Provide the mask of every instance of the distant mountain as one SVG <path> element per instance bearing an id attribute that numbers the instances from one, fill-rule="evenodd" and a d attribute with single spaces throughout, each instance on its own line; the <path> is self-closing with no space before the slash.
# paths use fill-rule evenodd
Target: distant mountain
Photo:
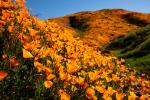
<path id="1" fill-rule="evenodd" d="M 121 9 L 102 9 L 104 10 L 95 11 L 91 12 L 91 11 L 75 13 L 76 14 L 71 14 L 66 16 L 57 18 L 49 19 L 49 21 L 54 21 L 72 29 L 77 31 L 78 34 L 75 34 L 75 37 L 80 37 L 84 42 L 84 43 L 94 47 L 102 47 L 107 44 L 110 43 L 111 40 L 113 40 L 118 37 L 125 35 L 130 32 L 134 31 L 149 24 L 150 22 L 150 14 L 146 14 L 137 12 L 128 11 Z"/>

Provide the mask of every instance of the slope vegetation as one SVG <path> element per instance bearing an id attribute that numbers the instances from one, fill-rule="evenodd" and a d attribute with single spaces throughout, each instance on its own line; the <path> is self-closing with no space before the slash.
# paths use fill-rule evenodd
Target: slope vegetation
<path id="1" fill-rule="evenodd" d="M 97 51 L 87 45 L 84 44 L 83 41 L 77 39 L 73 37 L 74 31 L 70 28 L 65 27 L 59 23 L 47 21 L 42 21 L 35 17 L 30 15 L 30 14 L 25 6 L 25 0 L 7 0 L 1 0 L 0 5 L 2 12 L 0 16 L 0 39 L 1 39 L 0 43 L 1 49 L 0 58 L 0 100 L 31 100 L 29 99 L 37 100 L 42 100 L 40 99 L 49 100 L 96 100 L 100 99 L 109 100 L 114 99 L 120 100 L 127 99 L 131 100 L 138 99 L 145 100 L 149 98 L 150 91 L 149 90 L 150 86 L 150 82 L 147 75 L 144 76 L 140 73 L 130 68 L 123 65 L 124 61 L 123 59 L 117 59 L 116 57 L 108 56 L 103 56 L 100 51 Z M 76 27 L 76 25 L 72 25 Z"/>
<path id="2" fill-rule="evenodd" d="M 93 12 L 81 12 L 69 15 L 62 17 L 51 19 L 48 20 L 53 21 L 63 24 L 65 26 L 69 27 L 76 30 L 79 33 L 75 35 L 78 37 L 79 36 L 84 42 L 86 44 L 93 47 L 101 47 L 108 43 L 112 40 L 120 36 L 125 35 L 129 32 L 133 31 L 142 27 L 145 26 L 150 23 L 150 15 L 148 14 L 133 12 L 120 9 L 103 9 L 105 10 L 101 10 Z"/>
<path id="3" fill-rule="evenodd" d="M 138 69 L 143 72 L 144 72 L 149 75 L 150 75 L 149 70 L 150 72 L 150 25 L 147 26 L 137 31 L 133 32 L 130 33 L 125 36 L 119 38 L 115 40 L 112 43 L 111 42 L 107 48 L 106 46 L 107 50 L 110 49 L 119 51 L 115 53 L 115 55 L 122 58 L 126 58 L 127 59 L 127 63 L 131 64 L 132 68 L 133 66 L 137 66 L 137 70 Z"/>

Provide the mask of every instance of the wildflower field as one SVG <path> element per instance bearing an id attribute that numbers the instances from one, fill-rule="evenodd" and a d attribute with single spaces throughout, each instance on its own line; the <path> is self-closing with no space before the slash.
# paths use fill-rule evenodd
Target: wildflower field
<path id="1" fill-rule="evenodd" d="M 125 60 L 121 59 L 111 56 L 106 56 L 102 55 L 100 51 L 85 44 L 81 40 L 72 36 L 77 33 L 76 32 L 58 23 L 51 21 L 46 20 L 46 21 L 41 20 L 34 16 L 30 15 L 29 10 L 25 6 L 25 0 L 1 0 L 0 3 L 0 100 L 53 100 L 107 100 L 150 100 L 150 83 L 149 76 L 124 65 Z"/>

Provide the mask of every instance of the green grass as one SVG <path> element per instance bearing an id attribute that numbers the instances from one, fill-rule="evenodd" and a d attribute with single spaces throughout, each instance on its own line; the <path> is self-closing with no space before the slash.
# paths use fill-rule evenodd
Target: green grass
<path id="1" fill-rule="evenodd" d="M 133 67 L 137 66 L 136 69 L 143 73 L 145 73 L 149 75 L 150 77 L 150 72 L 149 74 L 150 68 L 150 25 L 147 26 L 142 28 L 134 32 L 132 32 L 125 36 L 122 36 L 117 39 L 113 41 L 106 47 L 105 46 L 105 50 L 116 50 L 116 52 L 112 54 L 120 58 L 125 58 L 126 60 L 126 64 L 128 65 L 129 63 L 131 67 Z"/>
<path id="2" fill-rule="evenodd" d="M 142 57 L 134 58 L 128 58 L 126 62 L 126 65 L 130 64 L 131 67 L 133 67 L 140 71 L 140 72 L 148 74 L 150 76 L 149 72 L 150 70 L 150 54 Z M 137 67 L 134 65 L 139 65 Z M 135 66 L 136 67 L 134 67 L 134 66 Z"/>

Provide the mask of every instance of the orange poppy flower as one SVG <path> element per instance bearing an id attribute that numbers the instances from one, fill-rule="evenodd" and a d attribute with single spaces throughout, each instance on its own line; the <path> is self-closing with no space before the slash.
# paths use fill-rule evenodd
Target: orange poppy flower
<path id="1" fill-rule="evenodd" d="M 6 22 L 1 20 L 0 21 L 0 26 L 4 26 Z"/>
<path id="2" fill-rule="evenodd" d="M 13 26 L 9 26 L 8 28 L 9 32 L 13 32 Z"/>
<path id="3" fill-rule="evenodd" d="M 33 58 L 33 55 L 28 51 L 24 49 L 23 50 L 23 58 Z"/>
<path id="4" fill-rule="evenodd" d="M 25 43 L 29 41 L 30 39 L 30 37 L 26 35 L 23 35 L 22 41 L 24 42 L 22 43 Z"/>
<path id="5" fill-rule="evenodd" d="M 45 80 L 44 85 L 46 88 L 49 88 L 54 84 L 50 81 L 46 81 Z"/>
<path id="6" fill-rule="evenodd" d="M 55 76 L 54 74 L 49 74 L 46 78 L 48 80 L 50 80 L 56 77 Z"/>
<path id="7" fill-rule="evenodd" d="M 104 88 L 101 86 L 96 86 L 95 88 L 98 92 L 103 93 L 106 91 L 105 88 Z"/>
<path id="8" fill-rule="evenodd" d="M 60 89 L 58 92 L 58 93 L 60 96 L 60 100 L 70 100 L 70 95 L 65 92 L 64 91 Z"/>
<path id="9" fill-rule="evenodd" d="M 90 99 L 92 99 L 93 98 L 95 94 L 95 90 L 91 88 L 88 88 L 86 91 L 86 96 Z"/>
<path id="10" fill-rule="evenodd" d="M 15 67 L 19 65 L 19 62 L 17 58 L 14 57 L 10 59 L 10 63 L 11 67 Z"/>
<path id="11" fill-rule="evenodd" d="M 88 83 L 84 83 L 82 86 L 83 89 L 85 89 L 90 85 Z"/>
<path id="12" fill-rule="evenodd" d="M 4 71 L 0 70 L 0 81 L 1 81 L 7 77 L 8 75 L 8 73 Z"/>
<path id="13" fill-rule="evenodd" d="M 116 99 L 119 100 L 123 100 L 123 99 L 125 95 L 126 94 L 120 93 L 116 93 Z"/>
<path id="14" fill-rule="evenodd" d="M 84 84 L 85 78 L 79 77 L 78 79 L 77 77 L 77 81 L 80 85 Z"/>

